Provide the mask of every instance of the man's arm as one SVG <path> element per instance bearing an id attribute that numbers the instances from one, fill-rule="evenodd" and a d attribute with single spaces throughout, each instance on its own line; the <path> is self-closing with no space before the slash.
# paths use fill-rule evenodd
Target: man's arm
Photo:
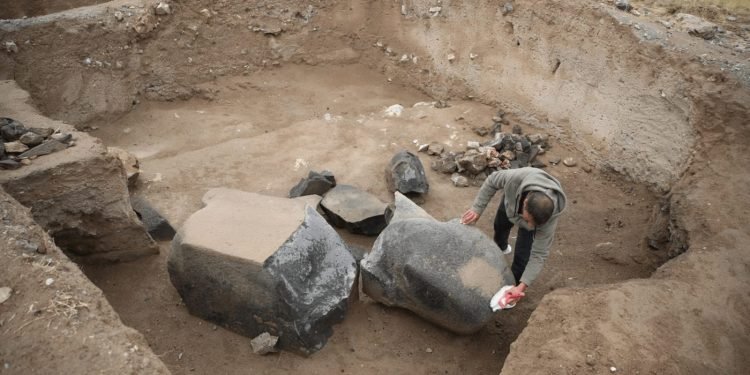
<path id="1" fill-rule="evenodd" d="M 530 254 L 530 258 L 522 276 L 520 282 L 528 286 L 532 284 L 541 271 L 545 261 L 549 254 L 549 249 L 553 240 L 557 224 L 557 218 L 553 218 L 547 223 L 536 230 L 533 243 Z"/>

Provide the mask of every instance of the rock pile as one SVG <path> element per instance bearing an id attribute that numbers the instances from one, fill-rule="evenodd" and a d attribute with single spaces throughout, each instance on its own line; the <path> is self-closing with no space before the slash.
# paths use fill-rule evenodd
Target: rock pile
<path id="1" fill-rule="evenodd" d="M 492 172 L 502 169 L 512 169 L 530 166 L 539 168 L 543 168 L 547 165 L 536 158 L 549 148 L 549 137 L 545 134 L 534 134 L 524 135 L 519 125 L 514 126 L 511 133 L 501 132 L 500 128 L 503 123 L 507 123 L 503 117 L 504 113 L 500 112 L 493 119 L 494 124 L 492 132 L 495 136 L 492 140 L 482 143 L 475 141 L 467 142 L 466 151 L 460 152 L 446 151 L 444 146 L 436 142 L 419 146 L 419 150 L 438 158 L 431 163 L 431 168 L 436 171 L 452 175 L 451 179 L 455 185 L 461 187 L 468 186 L 472 180 L 479 184 Z M 486 134 L 490 132 L 485 128 L 477 129 L 477 134 Z"/>
<path id="2" fill-rule="evenodd" d="M 50 128 L 27 128 L 20 122 L 10 118 L 1 117 L 0 120 L 0 169 L 16 169 L 25 164 L 30 164 L 30 160 L 36 157 L 52 153 L 63 150 L 75 144 L 70 133 L 58 132 Z"/>

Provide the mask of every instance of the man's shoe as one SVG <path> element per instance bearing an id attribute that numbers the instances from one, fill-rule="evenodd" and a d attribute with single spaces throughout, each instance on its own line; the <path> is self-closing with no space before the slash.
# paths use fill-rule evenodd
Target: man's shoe
<path id="1" fill-rule="evenodd" d="M 502 250 L 502 253 L 505 255 L 507 255 L 511 253 L 512 252 L 512 248 L 510 244 L 508 244 L 506 248 L 507 249 Z"/>

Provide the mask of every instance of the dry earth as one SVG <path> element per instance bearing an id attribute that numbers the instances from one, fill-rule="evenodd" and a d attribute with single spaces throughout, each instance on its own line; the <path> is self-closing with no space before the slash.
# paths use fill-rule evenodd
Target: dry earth
<path id="1" fill-rule="evenodd" d="M 649 5 L 636 16 L 595 1 L 514 1 L 514 12 L 504 15 L 496 2 L 443 1 L 440 12 L 430 12 L 431 2 L 312 1 L 311 6 L 281 1 L 240 2 L 172 1 L 173 15 L 146 21 L 146 32 L 134 31 L 141 3 L 120 1 L 59 15 L 0 23 L 0 40 L 16 40 L 20 52 L 0 54 L 0 78 L 18 80 L 45 114 L 88 130 L 109 145 L 125 148 L 140 158 L 143 172 L 135 193 L 149 198 L 177 227 L 200 206 L 200 197 L 209 188 L 221 186 L 282 196 L 309 170 L 330 169 L 340 182 L 356 185 L 390 202 L 382 172 L 393 152 L 436 140 L 458 150 L 469 140 L 480 140 L 472 128 L 486 125 L 499 108 L 527 132 L 551 133 L 553 147 L 544 158 L 571 156 L 595 169 L 590 173 L 560 165 L 547 168 L 561 180 L 572 203 L 563 219 L 545 271 L 520 306 L 498 314 L 493 323 L 475 336 L 456 336 L 424 322 L 408 312 L 384 307 L 362 297 L 322 351 L 307 359 L 284 353 L 261 357 L 252 354 L 249 340 L 190 316 L 167 279 L 165 264 L 168 243 L 161 243 L 162 254 L 130 263 L 82 267 L 126 324 L 142 332 L 152 349 L 173 373 L 430 373 L 611 373 L 744 373 L 748 367 L 750 312 L 747 188 L 748 53 L 734 44 L 747 45 L 747 13 L 733 13 L 737 21 L 726 22 L 727 12 L 715 7 L 700 13 L 730 30 L 718 45 L 666 27 L 658 21 L 675 19 L 669 9 Z M 440 220 L 458 217 L 469 205 L 478 188 L 455 189 L 446 176 L 428 170 L 431 189 L 423 208 Z M 656 223 L 654 213 L 664 206 L 672 227 L 673 243 L 656 252 L 643 239 Z M 0 371 L 33 368 L 34 357 L 13 358 L 15 344 L 2 340 L 0 362 L 14 365 Z M 407 107 L 401 117 L 384 117 L 383 108 L 398 103 Z M 374 239 L 341 233 L 346 240 L 368 249 Z M 687 252 L 663 265 L 667 250 L 687 245 Z M 446 98 L 451 106 L 443 109 L 414 104 Z M 21 288 L 25 299 L 43 300 L 43 291 Z M 28 326 L 24 335 L 48 337 L 44 327 Z M 489 213 L 477 225 L 490 235 L 492 231 Z M 59 355 L 76 356 L 79 349 L 63 347 Z M 113 11 L 125 11 L 125 21 L 117 22 Z M 3 303 L 0 319 L 10 312 Z M 0 283 L 17 282 L 4 275 Z"/>

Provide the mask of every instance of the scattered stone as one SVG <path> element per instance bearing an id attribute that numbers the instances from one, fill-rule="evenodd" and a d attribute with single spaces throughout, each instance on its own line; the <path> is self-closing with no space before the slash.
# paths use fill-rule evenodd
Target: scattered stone
<path id="1" fill-rule="evenodd" d="M 479 142 L 473 141 L 468 141 L 467 144 L 467 149 L 479 149 L 481 146 Z"/>
<path id="2" fill-rule="evenodd" d="M 687 31 L 691 35 L 696 36 L 708 40 L 714 38 L 719 30 L 718 26 L 711 22 L 707 21 L 700 17 L 684 13 L 680 13 L 676 15 L 677 22 L 680 22 L 682 28 Z"/>
<path id="3" fill-rule="evenodd" d="M 12 294 L 13 290 L 9 287 L 0 287 L 0 304 L 4 303 L 5 302 L 9 299 Z"/>
<path id="4" fill-rule="evenodd" d="M 18 53 L 19 50 L 17 44 L 13 41 L 6 41 L 5 43 L 4 41 L 4 46 L 7 53 Z"/>
<path id="5" fill-rule="evenodd" d="M 512 2 L 508 2 L 504 4 L 501 11 L 503 16 L 505 16 L 513 12 L 514 8 Z"/>
<path id="6" fill-rule="evenodd" d="M 427 152 L 429 147 L 429 144 L 422 144 L 418 146 L 418 152 Z"/>
<path id="7" fill-rule="evenodd" d="M 386 226 L 385 217 L 386 204 L 381 201 L 375 196 L 350 185 L 337 185 L 325 195 L 320 204 L 328 219 L 334 226 L 344 228 L 351 232 L 356 234 L 375 235 L 379 234 Z"/>
<path id="8" fill-rule="evenodd" d="M 615 0 L 614 2 L 616 7 L 621 10 L 625 11 L 629 11 L 633 8 L 632 7 L 629 2 L 629 0 Z"/>
<path id="9" fill-rule="evenodd" d="M 470 174 L 475 175 L 485 170 L 488 164 L 487 156 L 477 153 L 468 153 L 461 158 L 455 159 L 458 165 L 459 171 L 467 170 Z"/>
<path id="10" fill-rule="evenodd" d="M 457 56 L 453 53 L 449 53 L 446 57 L 449 62 L 451 62 L 455 61 L 456 57 Z"/>
<path id="11" fill-rule="evenodd" d="M 435 7 L 431 7 L 428 9 L 429 13 L 431 13 L 433 17 L 438 15 L 441 12 L 442 8 L 442 7 L 437 6 Z"/>
<path id="12" fill-rule="evenodd" d="M 433 353 L 433 349 L 428 347 L 428 348 L 425 349 L 426 353 Z"/>
<path id="13" fill-rule="evenodd" d="M 122 12 L 118 11 L 115 11 L 114 13 L 114 17 L 118 22 L 122 22 L 124 20 L 124 16 Z"/>
<path id="14" fill-rule="evenodd" d="M 213 15 L 211 11 L 207 9 L 203 8 L 199 13 L 204 17 L 207 18 L 211 18 Z"/>
<path id="15" fill-rule="evenodd" d="M 4 160 L 0 160 L 0 169 L 10 170 L 12 169 L 16 169 L 21 168 L 22 164 L 16 161 L 10 159 L 6 159 Z"/>
<path id="16" fill-rule="evenodd" d="M 436 171 L 448 174 L 456 172 L 458 168 L 458 166 L 453 157 L 449 156 L 439 158 L 431 163 L 431 168 Z"/>
<path id="17" fill-rule="evenodd" d="M 574 158 L 570 157 L 568 157 L 563 160 L 563 164 L 568 167 L 573 167 L 577 165 L 577 163 Z"/>
<path id="18" fill-rule="evenodd" d="M 51 139 L 23 153 L 18 156 L 20 158 L 27 158 L 45 155 L 55 152 L 59 151 L 64 150 L 69 146 L 53 139 Z"/>
<path id="19" fill-rule="evenodd" d="M 561 162 L 561 158 L 557 156 L 550 156 L 550 158 L 548 160 L 550 164 L 555 165 L 559 164 Z"/>
<path id="20" fill-rule="evenodd" d="M 52 278 L 47 278 L 45 281 L 45 285 L 47 286 L 51 286 L 53 284 L 55 280 Z"/>
<path id="21" fill-rule="evenodd" d="M 454 173 L 451 177 L 451 180 L 456 187 L 467 187 L 469 186 L 469 182 L 467 178 L 458 173 Z"/>
<path id="22" fill-rule="evenodd" d="M 28 131 L 22 123 L 10 118 L 0 117 L 0 136 L 4 141 L 9 142 L 16 141 L 24 134 Z"/>
<path id="23" fill-rule="evenodd" d="M 391 193 L 397 191 L 404 195 L 417 194 L 426 194 L 429 190 L 429 186 L 423 165 L 418 157 L 410 152 L 403 150 L 393 156 L 388 167 L 386 168 L 385 173 L 387 187 Z"/>
<path id="24" fill-rule="evenodd" d="M 479 126 L 481 127 L 473 127 L 472 129 L 474 132 L 476 134 L 482 137 L 483 137 L 489 134 L 491 130 L 487 127 Z"/>
<path id="25" fill-rule="evenodd" d="M 587 173 L 591 173 L 592 171 L 593 170 L 591 166 L 587 164 L 583 164 L 581 167 L 582 170 Z"/>
<path id="26" fill-rule="evenodd" d="M 40 144 L 44 141 L 44 137 L 40 135 L 30 131 L 22 135 L 19 139 L 20 142 L 28 146 L 32 147 L 36 146 Z"/>
<path id="27" fill-rule="evenodd" d="M 212 189 L 202 198 L 206 206 L 188 218 L 174 239 L 167 263 L 170 279 L 182 298 L 190 313 L 248 337 L 256 337 L 265 332 L 278 337 L 277 348 L 305 355 L 309 355 L 321 349 L 333 332 L 333 325 L 344 319 L 355 284 L 357 266 L 345 243 L 337 233 L 314 208 L 320 198 L 313 195 L 292 199 L 267 196 L 228 189 Z"/>
<path id="28" fill-rule="evenodd" d="M 547 166 L 545 163 L 540 160 L 536 159 L 538 160 L 534 160 L 531 162 L 531 166 L 535 168 L 546 168 Z"/>
<path id="29" fill-rule="evenodd" d="M 448 102 L 444 100 L 439 100 L 435 102 L 434 107 L 438 109 L 448 108 L 450 106 Z"/>
<path id="30" fill-rule="evenodd" d="M 154 9 L 156 15 L 159 16 L 163 16 L 171 14 L 171 8 L 169 4 L 165 2 L 159 2 Z"/>
<path id="31" fill-rule="evenodd" d="M 440 155 L 443 153 L 444 149 L 444 145 L 434 142 L 430 143 L 428 147 L 427 152 L 429 155 Z"/>
<path id="32" fill-rule="evenodd" d="M 522 129 L 520 125 L 517 124 L 512 127 L 512 133 L 515 134 L 519 135 L 523 134 L 523 133 Z"/>
<path id="33" fill-rule="evenodd" d="M 516 159 L 516 154 L 514 151 L 510 150 L 506 150 L 501 153 L 500 156 L 503 160 L 509 160 L 511 161 Z"/>
<path id="34" fill-rule="evenodd" d="M 332 188 L 336 186 L 336 181 L 332 172 L 325 170 L 319 173 L 314 171 L 309 171 L 307 178 L 301 179 L 299 183 L 292 188 L 289 193 L 289 197 L 292 198 L 308 195 L 316 195 L 323 196 Z"/>
<path id="35" fill-rule="evenodd" d="M 29 148 L 29 147 L 19 141 L 13 141 L 15 142 L 4 143 L 4 148 L 6 153 L 22 153 L 30 149 Z"/>
<path id="36" fill-rule="evenodd" d="M 488 302 L 501 286 L 514 284 L 513 276 L 496 244 L 476 227 L 461 224 L 457 219 L 446 222 L 437 221 L 407 199 L 396 199 L 395 213 L 387 228 L 382 232 L 375 242 L 372 249 L 361 262 L 361 273 L 363 289 L 368 296 L 385 305 L 405 308 L 430 321 L 451 331 L 462 334 L 470 334 L 482 328 L 494 317 Z"/>
<path id="37" fill-rule="evenodd" d="M 278 336 L 273 336 L 267 332 L 264 332 L 251 340 L 251 345 L 254 353 L 260 355 L 264 355 L 272 352 L 276 352 L 275 346 L 278 341 Z"/>
<path id="38" fill-rule="evenodd" d="M 161 241 L 167 241 L 172 240 L 175 235 L 175 230 L 164 216 L 145 199 L 139 196 L 131 197 L 131 206 L 145 226 L 148 232 L 154 240 Z"/>

